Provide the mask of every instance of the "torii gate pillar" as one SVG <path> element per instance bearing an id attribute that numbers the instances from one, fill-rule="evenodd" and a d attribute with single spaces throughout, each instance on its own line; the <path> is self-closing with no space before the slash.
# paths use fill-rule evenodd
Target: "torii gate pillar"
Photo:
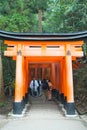
<path id="1" fill-rule="evenodd" d="M 23 96 L 22 98 L 23 92 L 23 59 L 21 50 L 21 46 L 19 43 L 17 50 L 16 65 L 16 74 L 15 89 L 15 93 L 13 107 L 13 114 L 21 114 L 22 112 L 22 100 Z"/>
<path id="2" fill-rule="evenodd" d="M 75 115 L 74 101 L 73 87 L 73 79 L 72 66 L 72 58 L 71 53 L 70 44 L 66 44 L 66 48 L 65 46 L 66 50 L 65 59 L 65 65 L 66 73 L 65 78 L 66 76 L 66 82 L 67 96 L 67 102 L 66 107 L 67 115 Z"/>

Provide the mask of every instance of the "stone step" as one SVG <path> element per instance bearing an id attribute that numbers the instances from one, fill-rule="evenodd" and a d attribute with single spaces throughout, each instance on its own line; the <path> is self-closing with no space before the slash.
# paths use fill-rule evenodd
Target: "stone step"
<path id="1" fill-rule="evenodd" d="M 27 109 L 27 114 L 29 117 L 29 119 L 59 119 L 59 117 L 64 117 L 60 107 L 58 103 L 57 101 L 57 103 L 54 101 L 47 101 L 44 96 L 43 94 L 41 97 L 36 97 L 38 98 L 32 97 L 29 98 L 30 102 L 30 107 L 28 111 Z"/>

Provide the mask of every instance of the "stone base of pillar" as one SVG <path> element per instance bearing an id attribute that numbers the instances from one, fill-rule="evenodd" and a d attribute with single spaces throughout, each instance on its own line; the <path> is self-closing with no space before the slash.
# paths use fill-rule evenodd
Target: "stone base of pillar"
<path id="1" fill-rule="evenodd" d="M 25 95 L 25 104 L 27 104 L 29 100 L 28 97 L 29 99 L 28 94 L 27 92 Z"/>
<path id="2" fill-rule="evenodd" d="M 25 107 L 25 97 L 23 97 L 22 104 L 22 111 Z"/>
<path id="3" fill-rule="evenodd" d="M 58 89 L 57 91 L 56 89 L 57 95 L 56 99 L 61 102 L 59 103 L 62 103 L 62 107 L 64 108 L 65 115 L 68 116 L 76 116 L 74 103 L 69 103 L 68 104 L 67 99 L 66 95 L 65 97 L 63 93 L 59 93 Z M 55 94 L 54 93 L 54 95 L 55 95 Z"/>
<path id="4" fill-rule="evenodd" d="M 67 113 L 65 114 L 70 115 L 75 115 L 75 108 L 74 103 L 67 103 L 66 106 L 66 111 Z"/>
<path id="5" fill-rule="evenodd" d="M 25 96 L 24 96 L 22 101 L 20 102 L 14 102 L 13 105 L 13 114 L 16 115 L 14 114 L 18 115 L 21 115 L 23 111 L 23 110 L 25 107 L 25 106 L 28 102 L 28 93 L 26 93 Z"/>
<path id="6" fill-rule="evenodd" d="M 52 97 L 58 98 L 59 94 L 59 91 L 55 89 L 52 89 Z"/>
<path id="7" fill-rule="evenodd" d="M 64 105 L 64 109 L 66 109 L 67 103 L 67 97 L 65 95 Z"/>
<path id="8" fill-rule="evenodd" d="M 60 93 L 59 96 L 59 100 L 63 105 L 65 101 L 65 99 L 64 94 L 62 93 Z"/>
<path id="9" fill-rule="evenodd" d="M 14 102 L 13 105 L 13 114 L 22 114 L 23 109 L 23 105 L 22 101 L 20 102 Z"/>

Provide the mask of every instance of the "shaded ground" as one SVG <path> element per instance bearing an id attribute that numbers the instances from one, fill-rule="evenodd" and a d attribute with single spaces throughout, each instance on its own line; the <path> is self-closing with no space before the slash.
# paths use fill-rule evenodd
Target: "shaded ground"
<path id="1" fill-rule="evenodd" d="M 0 115 L 6 115 L 12 110 L 13 106 L 13 97 L 11 96 L 5 96 L 5 102 L 4 103 L 0 103 Z"/>
<path id="2" fill-rule="evenodd" d="M 77 110 L 80 114 L 84 114 L 87 113 L 87 64 L 82 68 L 80 68 L 74 71 L 74 87 L 75 101 L 75 105 Z"/>

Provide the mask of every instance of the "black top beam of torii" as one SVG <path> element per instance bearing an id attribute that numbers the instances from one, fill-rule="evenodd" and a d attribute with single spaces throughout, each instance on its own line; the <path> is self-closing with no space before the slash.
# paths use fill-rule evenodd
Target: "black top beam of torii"
<path id="1" fill-rule="evenodd" d="M 20 33 L 12 32 L 8 32 L 1 30 L 0 31 L 0 39 L 7 40 L 13 40 L 18 41 L 16 40 L 25 41 L 72 41 L 75 40 L 73 41 L 82 40 L 87 41 L 87 31 L 78 32 L 72 33 Z"/>

